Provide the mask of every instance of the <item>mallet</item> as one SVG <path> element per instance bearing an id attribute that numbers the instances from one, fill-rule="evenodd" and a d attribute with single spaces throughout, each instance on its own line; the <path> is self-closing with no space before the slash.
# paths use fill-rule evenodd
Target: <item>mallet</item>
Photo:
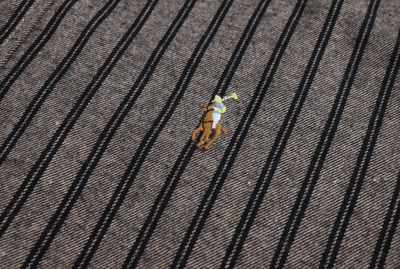
<path id="1" fill-rule="evenodd" d="M 236 93 L 233 93 L 232 95 L 222 98 L 222 101 L 229 100 L 227 99 L 232 99 L 232 98 L 236 100 L 238 100 L 238 97 Z M 214 100 L 211 102 L 216 102 Z"/>
<path id="2" fill-rule="evenodd" d="M 221 100 L 224 101 L 229 99 L 233 99 L 232 98 L 236 100 L 238 100 L 238 97 L 236 93 L 234 93 L 230 96 L 225 97 Z"/>

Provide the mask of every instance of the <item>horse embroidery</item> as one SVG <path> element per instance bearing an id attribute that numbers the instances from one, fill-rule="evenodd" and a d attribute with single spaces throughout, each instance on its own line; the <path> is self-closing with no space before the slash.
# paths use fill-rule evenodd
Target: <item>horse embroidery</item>
<path id="1" fill-rule="evenodd" d="M 226 109 L 222 102 L 222 101 L 233 98 L 237 100 L 238 98 L 234 92 L 231 96 L 222 99 L 217 95 L 216 95 L 212 104 L 208 106 L 203 108 L 204 114 L 199 127 L 195 129 L 192 133 L 192 140 L 196 142 L 196 134 L 200 131 L 204 131 L 200 138 L 200 140 L 196 145 L 197 149 L 204 145 L 203 151 L 207 151 L 211 144 L 214 143 L 221 133 L 222 130 L 226 135 L 227 129 L 222 126 L 219 122 L 221 114 L 225 113 Z M 212 139 L 209 141 L 207 140 Z"/>

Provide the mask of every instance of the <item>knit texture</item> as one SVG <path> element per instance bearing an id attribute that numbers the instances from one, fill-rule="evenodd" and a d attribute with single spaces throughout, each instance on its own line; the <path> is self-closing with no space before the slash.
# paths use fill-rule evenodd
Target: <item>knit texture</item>
<path id="1" fill-rule="evenodd" d="M 17 0 L 0 2 L 0 268 L 400 268 L 400 233 L 398 226 L 400 215 L 400 75 L 400 1 L 393 0 Z M 192 141 L 191 134 L 199 126 L 204 110 L 217 94 L 222 97 L 237 93 L 239 99 L 223 101 L 227 109 L 219 121 L 227 130 L 205 152 Z"/>

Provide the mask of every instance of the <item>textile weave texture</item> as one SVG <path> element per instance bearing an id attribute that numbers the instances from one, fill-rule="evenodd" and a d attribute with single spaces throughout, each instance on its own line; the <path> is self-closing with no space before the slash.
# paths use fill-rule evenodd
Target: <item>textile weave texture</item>
<path id="1" fill-rule="evenodd" d="M 0 268 L 400 268 L 400 145 L 399 141 L 400 119 L 400 1 L 392 0 L 14 0 L 0 2 Z M 240 99 L 223 101 L 227 109 L 219 122 L 228 129 L 205 152 L 191 140 L 192 131 L 200 125 L 204 107 L 210 105 L 215 95 L 228 96 L 235 92 Z"/>

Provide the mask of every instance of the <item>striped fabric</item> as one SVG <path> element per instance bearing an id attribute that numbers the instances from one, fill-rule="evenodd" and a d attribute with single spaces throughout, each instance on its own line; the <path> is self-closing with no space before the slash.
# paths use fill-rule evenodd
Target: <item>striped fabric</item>
<path id="1" fill-rule="evenodd" d="M 0 268 L 371 268 L 400 268 L 400 140 L 400 0 L 22 0 L 0 1 Z M 240 100 L 225 100 L 227 110 L 219 122 L 228 129 L 206 152 L 196 148 L 190 134 L 200 123 L 203 107 L 209 105 L 215 95 L 227 96 L 235 92 Z"/>

